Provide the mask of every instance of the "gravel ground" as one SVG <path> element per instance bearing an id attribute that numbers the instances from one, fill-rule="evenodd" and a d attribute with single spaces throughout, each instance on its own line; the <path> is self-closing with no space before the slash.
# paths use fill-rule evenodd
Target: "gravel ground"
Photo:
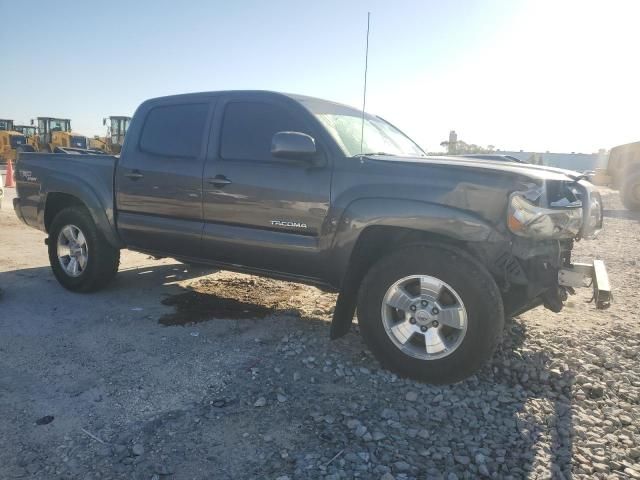
<path id="1" fill-rule="evenodd" d="M 638 322 L 640 271 L 640 218 L 622 209 L 615 194 L 605 190 L 606 229 L 597 242 L 578 242 L 574 259 L 604 258 L 617 296 L 610 311 L 595 312 L 586 290 L 573 297 L 560 315 L 539 308 L 507 323 L 503 345 L 482 372 L 454 386 L 436 387 L 398 378 L 380 367 L 367 351 L 356 331 L 332 343 L 327 338 L 334 297 L 315 288 L 225 272 L 203 272 L 170 261 L 154 262 L 139 254 L 126 253 L 116 283 L 103 292 L 88 296 L 65 293 L 50 275 L 40 233 L 20 226 L 5 206 L 0 215 L 0 243 L 15 254 L 0 258 L 0 384 L 0 478 L 72 479 L 284 479 L 567 478 L 640 478 L 640 329 Z"/>

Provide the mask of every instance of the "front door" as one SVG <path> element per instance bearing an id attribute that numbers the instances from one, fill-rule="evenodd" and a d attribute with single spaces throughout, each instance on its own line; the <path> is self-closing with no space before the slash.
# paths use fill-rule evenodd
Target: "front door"
<path id="1" fill-rule="evenodd" d="M 128 143 L 117 166 L 116 183 L 119 233 L 130 248 L 182 256 L 198 257 L 202 227 L 202 172 L 206 151 L 208 120 L 212 109 L 210 98 L 199 102 L 158 105 L 138 114 L 144 117 L 144 125 L 138 125 L 134 137 L 140 138 L 138 144 Z"/>
<path id="2" fill-rule="evenodd" d="M 203 177 L 203 209 L 204 215 L 203 254 L 213 260 L 255 268 L 292 273 L 301 276 L 312 275 L 319 260 L 319 238 L 329 208 L 331 175 L 330 163 L 323 148 L 304 114 L 285 102 L 258 100 L 229 96 L 217 111 L 210 142 L 210 147 Z M 314 137 L 319 151 L 314 162 L 297 159 L 284 160 L 273 157 L 270 150 L 273 134 L 283 131 L 294 131 L 306 133 Z"/>

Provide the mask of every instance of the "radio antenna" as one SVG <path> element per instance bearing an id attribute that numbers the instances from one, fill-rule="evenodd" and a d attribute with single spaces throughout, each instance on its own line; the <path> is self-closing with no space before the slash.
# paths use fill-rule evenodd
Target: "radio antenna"
<path id="1" fill-rule="evenodd" d="M 365 110 L 366 104 L 367 80 L 368 62 L 369 38 L 370 24 L 370 11 L 367 14 L 367 29 L 366 40 L 365 63 L 364 77 L 363 100 L 362 114 L 361 129 L 361 143 L 360 154 L 365 153 L 363 152 L 364 130 Z"/>

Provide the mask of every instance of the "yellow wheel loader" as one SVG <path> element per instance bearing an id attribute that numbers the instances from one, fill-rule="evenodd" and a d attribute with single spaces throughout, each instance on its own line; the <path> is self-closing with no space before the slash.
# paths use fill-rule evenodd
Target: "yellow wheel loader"
<path id="1" fill-rule="evenodd" d="M 71 121 L 67 119 L 48 117 L 37 117 L 37 128 L 38 132 L 37 139 L 37 151 L 44 151 L 53 152 L 58 148 L 66 149 L 68 148 L 87 149 L 87 137 L 79 134 L 71 130 Z"/>
<path id="2" fill-rule="evenodd" d="M 94 138 L 89 140 L 89 148 L 103 151 L 107 153 L 115 154 L 119 154 L 121 151 L 125 136 L 130 123 L 131 117 L 125 116 L 112 116 L 103 119 L 103 125 L 107 126 L 107 133 L 106 137 L 94 136 Z"/>
<path id="3" fill-rule="evenodd" d="M 15 163 L 18 152 L 23 151 L 34 151 L 33 147 L 28 145 L 26 136 L 15 129 L 13 120 L 0 119 L 0 163 L 6 163 L 10 160 Z"/>
<path id="4" fill-rule="evenodd" d="M 31 151 L 35 150 L 37 143 L 37 130 L 35 126 L 29 125 L 14 125 L 14 130 L 20 133 L 26 137 L 27 145 L 31 146 L 33 150 L 28 150 Z"/>

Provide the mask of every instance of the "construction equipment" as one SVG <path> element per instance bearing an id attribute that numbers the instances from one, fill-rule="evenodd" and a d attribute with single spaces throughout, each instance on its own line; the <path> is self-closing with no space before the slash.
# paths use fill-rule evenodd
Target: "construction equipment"
<path id="1" fill-rule="evenodd" d="M 640 211 L 640 142 L 636 142 L 617 146 L 611 149 L 607 167 L 607 173 L 611 178 L 611 182 L 614 187 L 620 189 L 620 195 L 622 202 L 627 209 L 634 211 Z"/>
<path id="2" fill-rule="evenodd" d="M 54 152 L 56 148 L 72 148 L 87 149 L 87 137 L 71 131 L 71 121 L 67 119 L 48 117 L 37 117 L 37 123 L 36 150 L 43 151 Z"/>
<path id="3" fill-rule="evenodd" d="M 35 151 L 37 144 L 37 130 L 35 126 L 29 125 L 14 125 L 14 130 L 20 133 L 25 136 L 27 143 L 31 148 L 30 149 L 26 149 L 23 151 Z"/>
<path id="4" fill-rule="evenodd" d="M 15 130 L 14 124 L 13 120 L 4 119 L 0 119 L 0 163 L 6 163 L 11 160 L 16 161 L 18 151 L 34 151 L 27 144 L 27 139 L 23 134 Z"/>
<path id="5" fill-rule="evenodd" d="M 125 116 L 112 116 L 103 119 L 103 125 L 107 126 L 107 133 L 106 137 L 94 136 L 94 138 L 89 140 L 89 148 L 106 152 L 106 153 L 119 154 L 122 148 L 123 142 L 130 123 L 131 117 Z"/>

